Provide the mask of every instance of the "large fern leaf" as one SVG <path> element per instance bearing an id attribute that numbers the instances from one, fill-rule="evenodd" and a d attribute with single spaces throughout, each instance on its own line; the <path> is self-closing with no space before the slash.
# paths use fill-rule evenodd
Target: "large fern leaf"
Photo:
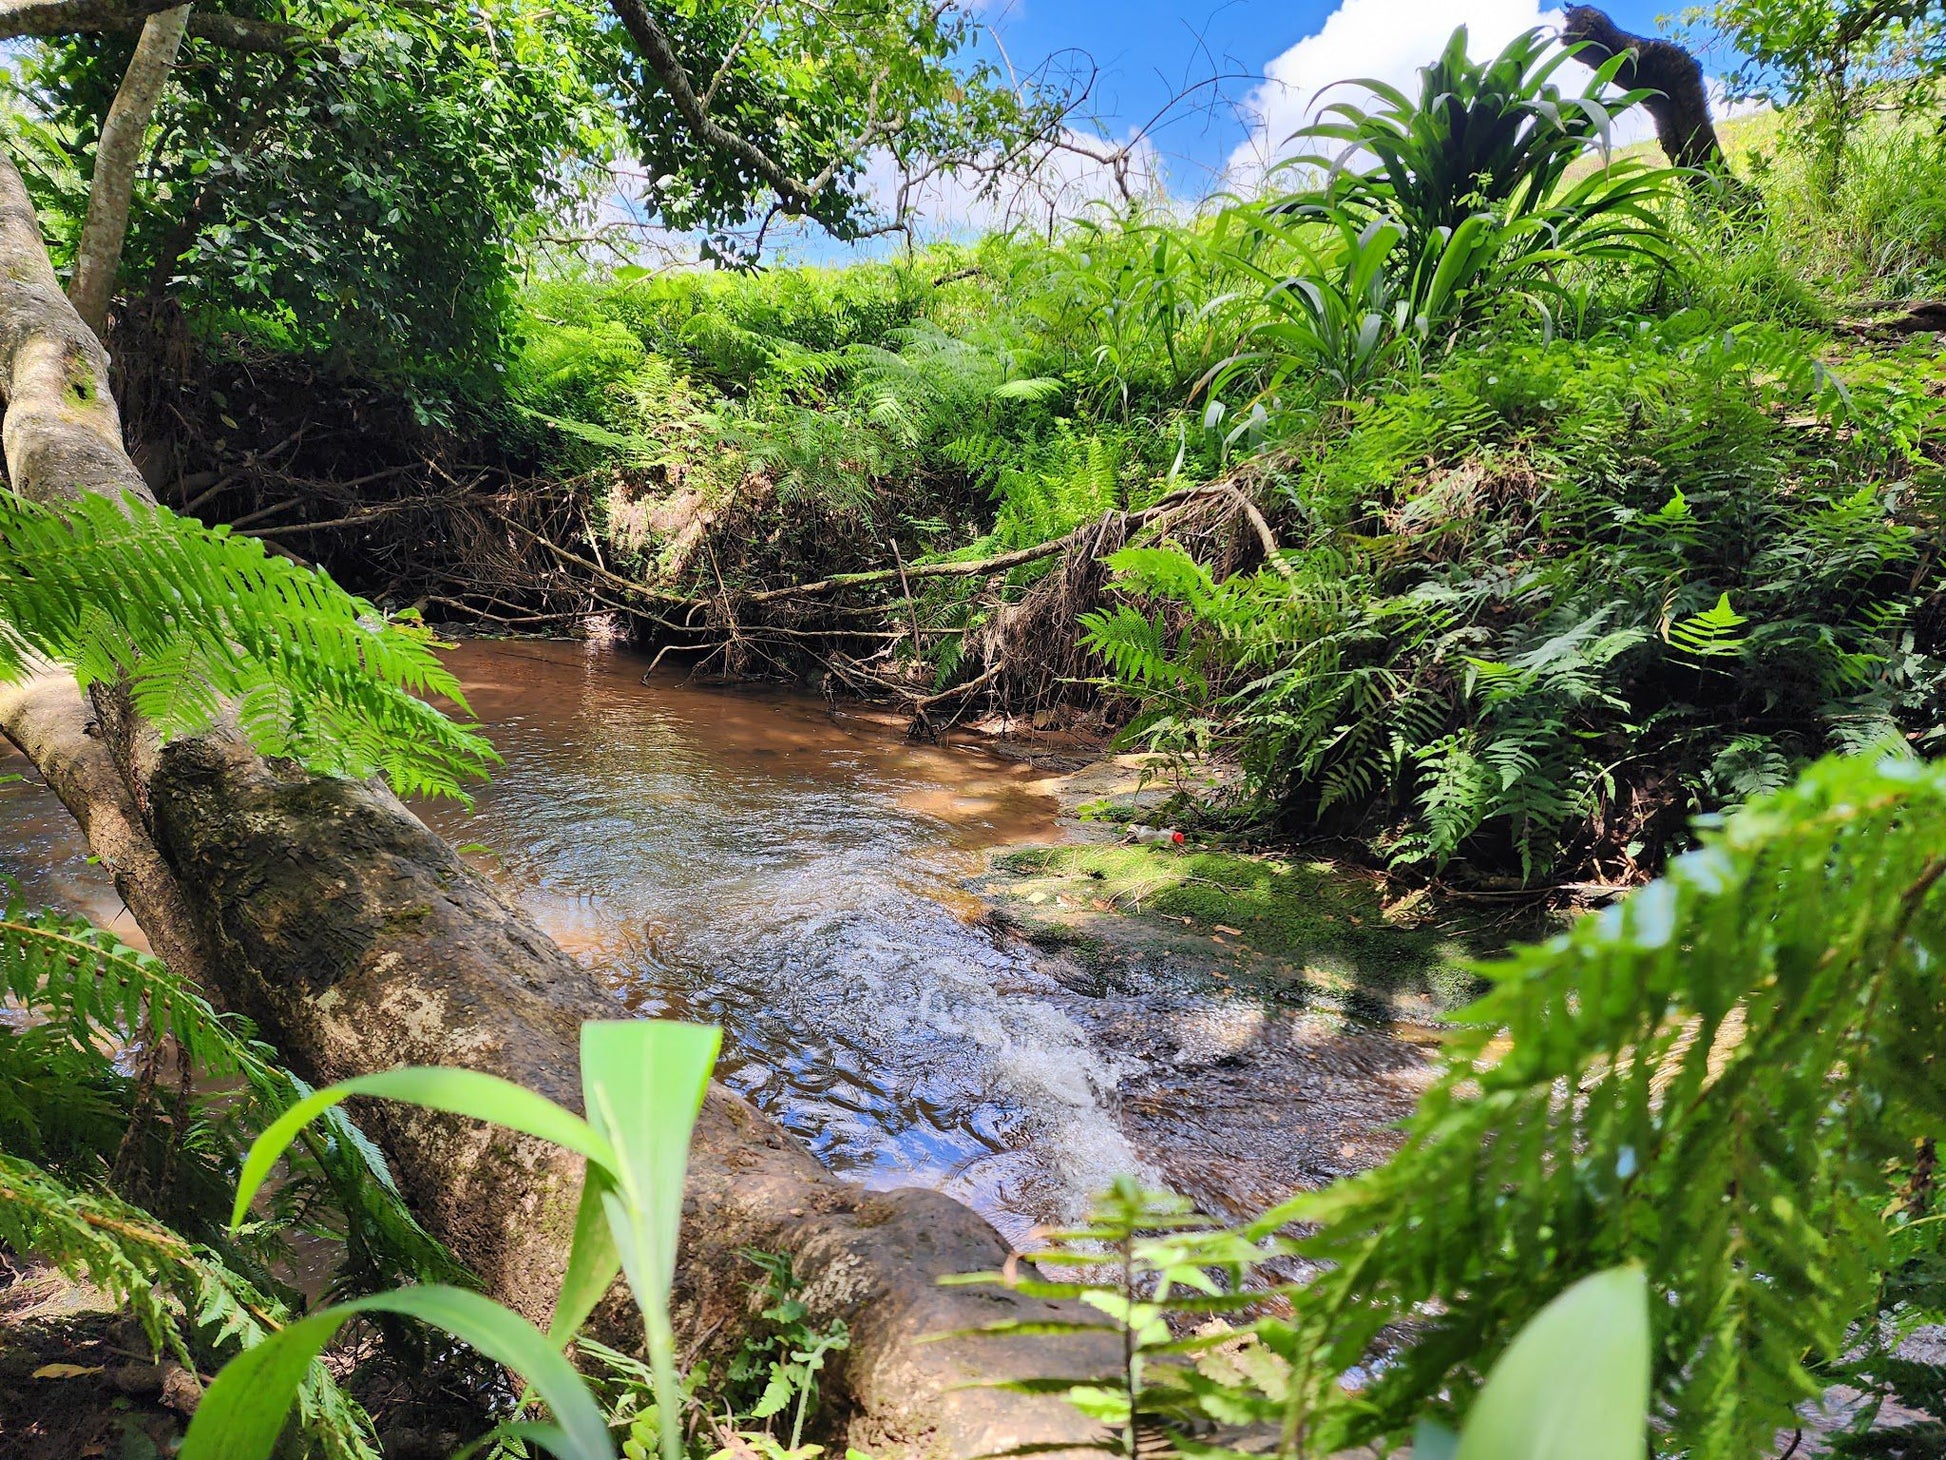
<path id="1" fill-rule="evenodd" d="M 1659 1297 L 1654 1319 L 1664 1451 L 1732 1459 L 1766 1454 L 1774 1435 L 1821 1386 L 1814 1366 L 1839 1359 L 1874 1312 L 1893 1233 L 1914 1214 L 1895 1197 L 1902 1175 L 1946 1116 L 1935 1064 L 1946 1026 L 1946 995 L 1936 975 L 1946 952 L 1946 769 L 1900 759 L 1820 761 L 1793 788 L 1755 801 L 1631 899 L 1489 969 L 1495 989 L 1468 1013 L 1395 1158 L 1371 1173 L 1295 1201 L 1266 1220 L 1264 1231 L 1295 1219 L 1320 1225 L 1303 1248 L 1324 1267 L 1265 1336 L 1278 1352 L 1310 1355 L 1290 1402 L 1319 1450 L 1392 1429 L 1469 1391 L 1519 1324 L 1575 1277 L 1626 1261 L 1643 1264 Z M 1384 1354 L 1354 1394 L 1337 1377 Z"/>
<path id="2" fill-rule="evenodd" d="M 168 1350 L 192 1369 L 196 1361 L 183 1336 L 197 1329 L 220 1354 L 253 1346 L 292 1317 L 283 1305 L 228 1268 L 214 1252 L 191 1244 L 141 1211 L 107 1194 L 69 1186 L 33 1164 L 0 1152 L 0 1240 L 16 1253 L 40 1257 L 71 1276 L 86 1279 L 138 1319 L 156 1351 Z M 302 1427 L 313 1452 L 331 1460 L 380 1460 L 370 1422 L 362 1409 L 336 1385 L 322 1361 L 313 1360 L 300 1388 Z"/>
<path id="3" fill-rule="evenodd" d="M 261 544 L 133 500 L 118 504 L 96 496 L 48 507 L 0 495 L 0 674 L 16 678 L 39 656 L 69 663 L 85 685 L 127 677 L 134 705 L 166 740 L 207 730 L 235 702 L 242 731 L 266 754 L 292 757 L 318 773 L 359 777 L 382 772 L 399 793 L 464 797 L 460 787 L 498 758 L 474 727 L 452 721 L 427 701 L 441 696 L 466 711 L 459 683 L 440 662 L 427 633 L 410 624 L 384 618 L 322 573 L 267 554 Z"/>

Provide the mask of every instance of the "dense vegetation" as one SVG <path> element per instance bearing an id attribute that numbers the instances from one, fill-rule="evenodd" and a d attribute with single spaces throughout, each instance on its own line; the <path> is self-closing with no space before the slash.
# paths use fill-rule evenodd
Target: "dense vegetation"
<path id="1" fill-rule="evenodd" d="M 337 489 L 238 512 L 231 479 L 158 469 L 179 505 L 310 533 L 489 516 L 526 534 L 548 574 L 374 593 L 520 624 L 611 609 L 645 642 L 730 674 L 808 675 L 901 704 L 931 733 L 993 708 L 1102 729 L 1176 764 L 1234 764 L 1238 775 L 1170 812 L 1210 842 L 1328 841 L 1398 877 L 1463 890 L 1634 894 L 1491 966 L 1392 1162 L 1230 1230 L 1125 1184 L 1048 1254 L 1082 1276 L 990 1278 L 1091 1306 L 1127 1331 L 1123 1381 L 1021 1380 L 1075 1400 L 1118 1454 L 1312 1454 L 1462 1418 L 1459 1454 L 1526 1453 L 1516 1389 L 1577 1293 L 1619 1303 L 1614 1423 L 1577 1450 L 1657 1453 L 1755 1457 L 1831 1382 L 1866 1393 L 1851 1453 L 1933 1453 L 1938 1426 L 1869 1432 L 1886 1395 L 1935 1404 L 1945 1381 L 1899 1341 L 1946 1312 L 1935 1185 L 1945 782 L 1934 764 L 1943 682 L 1935 339 L 1883 302 L 1946 285 L 1946 144 L 1918 111 L 1937 100 L 1929 9 L 1881 6 L 1870 40 L 1892 69 L 1856 90 L 1854 12 L 1831 7 L 1820 30 L 1738 0 L 1715 17 L 1794 111 L 1754 119 L 1731 140 L 1740 187 L 1605 150 L 1616 62 L 1583 85 L 1538 34 L 1476 59 L 1458 33 L 1418 87 L 1332 108 L 1263 195 L 1186 214 L 1155 204 L 849 267 L 733 273 L 539 267 L 534 245 L 577 196 L 569 163 L 605 157 L 616 72 L 556 65 L 565 44 L 617 62 L 611 21 L 510 6 L 505 56 L 470 49 L 417 11 L 364 37 L 350 15 L 298 64 L 246 60 L 183 85 L 133 219 L 127 331 L 164 325 L 171 350 L 130 377 L 238 366 L 406 398 L 426 476 L 462 451 L 495 454 L 488 492 Z M 800 1455 L 824 1362 L 848 1337 L 808 1326 L 786 1259 L 753 1253 L 766 1322 L 718 1380 L 679 1365 L 669 1314 L 683 1156 L 716 1036 L 670 1024 L 590 1024 L 581 1064 L 588 1119 L 479 1073 L 394 1070 L 313 1094 L 159 962 L 60 915 L 9 907 L 0 942 L 11 1019 L 0 1027 L 0 1238 L 100 1284 L 186 1369 L 242 1355 L 208 1391 L 189 1454 L 268 1454 L 295 1394 L 303 1430 L 325 1454 L 370 1454 L 373 1430 L 318 1357 L 354 1312 L 422 1317 L 522 1373 L 532 1392 L 493 1391 L 502 1453 Z M 419 626 L 186 515 L 99 501 L 51 507 L 10 500 L 1 528 L 7 678 L 56 658 L 107 708 L 174 740 L 234 718 L 257 750 L 315 772 L 456 795 L 491 752 L 414 696 L 456 692 Z M 337 1103 L 349 1094 L 409 1100 L 547 1136 L 589 1159 L 555 1329 L 546 1336 L 468 1288 Z M 58 240 L 77 225 L 69 142 L 105 108 L 118 57 L 72 39 L 39 50 L 24 79 L 43 119 L 20 124 Z M 672 222 L 712 227 L 719 256 L 760 188 L 739 165 L 705 166 L 652 89 L 621 104 Z M 788 47 L 760 26 L 745 70 L 728 11 L 695 29 L 749 119 L 793 83 Z M 292 1232 L 343 1239 L 342 1306 L 311 1312 L 287 1280 Z M 867 86 L 842 68 L 775 139 L 824 157 Z M 576 1334 L 620 1270 L 646 1325 L 648 1363 Z M 952 24 L 928 10 L 906 99 L 943 106 Z M 914 134 L 930 149 L 1023 120 L 996 92 Z M 839 167 L 791 210 L 860 232 L 856 170 Z M 237 436 L 304 433 L 262 401 L 243 424 L 211 405 Z M 343 123 L 313 134 L 297 114 L 317 104 Z M 250 1198 L 293 1150 L 269 1209 Z M 404 116 L 425 146 L 385 145 Z M 481 74 L 510 89 L 474 107 Z"/>
<path id="2" fill-rule="evenodd" d="M 1883 124 L 1854 141 L 1851 188 L 1835 205 L 1791 166 L 1761 156 L 1765 220 L 1726 218 L 1632 158 L 1593 168 L 1596 122 L 1556 91 L 1537 52 L 1517 50 L 1490 69 L 1451 54 L 1424 85 L 1510 127 L 1545 98 L 1573 122 L 1554 140 L 1539 126 L 1444 176 L 1454 199 L 1481 178 L 1505 207 L 1452 228 L 1434 197 L 1404 208 L 1383 172 L 1179 222 L 1144 212 L 1085 223 L 1053 245 L 1009 237 L 845 269 L 554 281 L 530 288 L 507 400 L 557 471 L 583 472 L 604 559 L 669 597 L 641 627 L 652 641 L 717 645 L 708 668 L 802 673 L 808 632 L 851 687 L 975 710 L 1090 709 L 1164 755 L 1219 748 L 1247 771 L 1237 798 L 1202 814 L 1259 835 L 1351 837 L 1389 865 L 1467 878 L 1631 880 L 1683 844 L 1688 818 L 1775 788 L 1816 754 L 1923 736 L 1937 723 L 1937 630 L 1927 545 L 1936 506 L 1929 352 L 1880 336 L 1828 332 L 1849 298 L 1929 288 L 1939 268 L 1913 187 L 1942 174 L 1936 143 L 1916 129 Z M 1007 574 L 932 577 L 875 620 L 789 590 L 831 571 L 881 568 L 863 600 L 898 598 L 898 566 L 931 570 L 1053 542 L 1108 513 L 1117 521 L 1106 589 L 1048 557 Z M 1400 130 L 1403 96 L 1383 115 L 1333 122 L 1319 146 Z M 1224 505 L 1239 490 L 1262 511 L 1275 552 Z M 1397 145 L 1440 154 L 1451 131 L 1418 127 Z M 1192 510 L 1155 513 L 1169 493 L 1216 483 Z M 706 632 L 673 632 L 681 601 L 708 608 Z"/>

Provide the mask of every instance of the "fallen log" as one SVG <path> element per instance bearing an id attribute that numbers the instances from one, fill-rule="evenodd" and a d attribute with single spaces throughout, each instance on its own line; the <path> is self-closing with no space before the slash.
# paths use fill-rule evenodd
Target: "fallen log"
<path id="1" fill-rule="evenodd" d="M 578 1025 L 620 1010 L 592 973 L 557 948 L 379 785 L 321 778 L 263 760 L 237 734 L 219 731 L 160 747 L 112 703 L 91 703 L 60 678 L 0 698 L 0 727 L 32 760 L 76 816 L 156 947 L 178 949 L 226 1006 L 252 1016 L 295 1068 L 319 1083 L 401 1064 L 456 1064 L 492 1072 L 576 1106 Z M 937 1287 L 938 1275 L 1000 1265 L 1007 1245 L 977 1214 L 935 1191 L 867 1192 L 832 1178 L 779 1127 L 728 1091 L 713 1088 L 698 1129 L 685 1207 L 678 1329 L 689 1340 L 734 1344 L 750 1288 L 746 1246 L 790 1254 L 814 1323 L 843 1317 L 854 1341 L 829 1389 L 848 1418 L 848 1438 L 875 1453 L 969 1456 L 1020 1443 L 1076 1444 L 1091 1430 L 1060 1401 L 958 1386 L 1043 1371 L 1111 1373 L 1121 1356 L 1110 1334 L 1054 1346 L 959 1340 L 920 1344 L 922 1335 L 1053 1311 L 1011 1292 Z M 0 381 L 9 482 L 21 496 L 46 501 L 87 492 L 153 499 L 125 452 L 103 350 L 59 289 L 17 170 L 0 152 Z M 543 1142 L 432 1113 L 382 1105 L 363 1111 L 428 1225 L 509 1305 L 545 1323 L 562 1270 L 581 1163 Z M 602 1335 L 632 1343 L 618 1304 L 607 1305 Z"/>

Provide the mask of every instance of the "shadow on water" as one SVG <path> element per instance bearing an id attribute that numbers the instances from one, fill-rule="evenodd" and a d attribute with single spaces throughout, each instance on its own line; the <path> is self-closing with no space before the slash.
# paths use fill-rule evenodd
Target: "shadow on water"
<path id="1" fill-rule="evenodd" d="M 1054 801 L 1035 787 L 1035 770 L 973 750 L 911 744 L 890 728 L 796 695 L 643 682 L 640 658 L 571 644 L 467 643 L 450 655 L 475 710 L 507 761 L 470 812 L 448 805 L 421 809 L 556 939 L 601 974 L 631 1011 L 722 1022 L 727 1032 L 722 1077 L 806 1141 L 829 1167 L 872 1185 L 932 1184 L 969 1201 L 1016 1239 L 1037 1222 L 1069 1219 L 1117 1172 L 1168 1181 L 1216 1210 L 1239 1213 L 1378 1158 L 1422 1082 L 1423 1061 L 1410 1044 L 1258 993 L 1157 970 L 1101 980 L 1072 959 L 995 932 L 967 884 L 991 847 L 1061 840 Z M 50 794 L 33 784 L 0 788 L 0 863 L 29 893 L 131 926 Z"/>

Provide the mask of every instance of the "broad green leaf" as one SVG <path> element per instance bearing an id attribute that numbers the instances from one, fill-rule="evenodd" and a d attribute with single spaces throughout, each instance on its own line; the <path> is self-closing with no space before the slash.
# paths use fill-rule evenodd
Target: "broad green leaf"
<path id="1" fill-rule="evenodd" d="M 1640 1460 L 1647 1452 L 1650 1346 L 1647 1281 L 1642 1269 L 1629 1265 L 1592 1274 L 1560 1294 L 1523 1327 L 1493 1367 L 1465 1422 L 1455 1460 Z"/>
<path id="2" fill-rule="evenodd" d="M 393 1099 L 490 1122 L 555 1142 L 611 1170 L 617 1165 L 612 1146 L 584 1120 L 546 1098 L 499 1077 L 461 1069 L 408 1067 L 359 1077 L 319 1090 L 297 1103 L 259 1136 L 249 1150 L 241 1173 L 231 1221 L 233 1228 L 241 1224 L 255 1195 L 275 1164 L 306 1124 L 353 1095 Z"/>
<path id="3" fill-rule="evenodd" d="M 667 1303 L 673 1280 L 689 1144 L 722 1037 L 718 1028 L 661 1021 L 593 1021 L 583 1025 L 581 1046 L 584 1099 L 596 1128 L 616 1151 L 616 1186 L 599 1195 L 624 1272 L 643 1314 L 659 1412 L 663 1460 L 682 1460 L 683 1448 L 673 1334 Z"/>
<path id="4" fill-rule="evenodd" d="M 622 1269 L 619 1252 L 602 1206 L 602 1193 L 613 1191 L 613 1180 L 598 1166 L 590 1164 L 586 1170 L 567 1267 L 549 1329 L 550 1340 L 558 1347 L 569 1343 Z"/>
<path id="5" fill-rule="evenodd" d="M 1459 1436 L 1437 1421 L 1423 1418 L 1415 1426 L 1412 1449 L 1413 1460 L 1456 1460 Z"/>
<path id="6" fill-rule="evenodd" d="M 720 1044 L 720 1031 L 714 1027 L 644 1019 L 640 1021 L 592 1021 L 583 1025 L 581 1047 L 584 1098 L 598 1136 L 612 1147 L 620 1191 L 604 1194 L 604 1203 L 625 1204 L 633 1213 L 626 1224 L 639 1247 L 617 1230 L 615 1234 L 630 1281 L 644 1307 L 665 1300 L 672 1284 L 689 1143 Z"/>
<path id="7" fill-rule="evenodd" d="M 613 1460 L 614 1454 L 601 1411 L 566 1358 L 528 1321 L 483 1295 L 455 1287 L 428 1285 L 371 1295 L 327 1309 L 288 1326 L 230 1361 L 202 1397 L 178 1460 L 267 1460 L 274 1450 L 301 1381 L 311 1363 L 351 1317 L 362 1312 L 395 1312 L 436 1326 L 525 1377 L 552 1412 L 558 1424 L 527 1433 L 564 1460 Z"/>

